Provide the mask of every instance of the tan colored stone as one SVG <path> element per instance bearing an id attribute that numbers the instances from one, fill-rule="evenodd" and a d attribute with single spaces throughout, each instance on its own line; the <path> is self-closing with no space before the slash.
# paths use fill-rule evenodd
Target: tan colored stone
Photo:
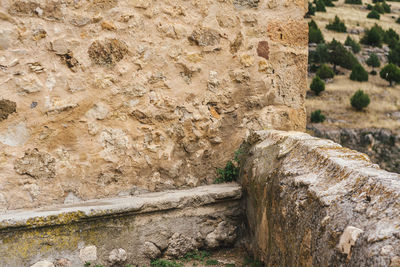
<path id="1" fill-rule="evenodd" d="M 11 209 L 61 203 L 71 191 L 82 200 L 115 196 L 135 186 L 148 190 L 159 190 L 212 183 L 216 176 L 215 170 L 232 158 L 248 131 L 269 128 L 287 130 L 304 130 L 306 119 L 304 107 L 308 45 L 307 38 L 307 23 L 303 22 L 304 9 L 297 0 L 273 3 L 277 7 L 270 11 L 266 2 L 249 0 L 188 1 L 114 0 L 72 1 L 46 0 L 4 0 L 6 10 L 1 10 L 0 21 L 0 93 L 7 99 L 16 103 L 17 111 L 1 122 L 0 145 L 6 156 L 2 157 L 0 177 L 4 177 L 0 193 L 8 197 L 7 207 Z M 37 179 L 40 194 L 35 198 L 24 185 L 29 178 L 32 185 L 34 178 L 13 171 L 12 163 L 23 156 L 24 152 L 33 148 L 54 156 L 58 176 L 51 187 Z M 258 45 L 264 41 L 268 42 L 269 60 L 259 56 Z"/>

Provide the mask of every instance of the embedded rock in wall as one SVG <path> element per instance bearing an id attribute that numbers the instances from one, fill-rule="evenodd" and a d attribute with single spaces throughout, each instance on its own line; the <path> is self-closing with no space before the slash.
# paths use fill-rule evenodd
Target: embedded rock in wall
<path id="1" fill-rule="evenodd" d="M 72 191 L 77 198 L 84 200 L 118 195 L 135 188 L 152 191 L 211 183 L 216 177 L 215 169 L 224 165 L 241 143 L 248 130 L 259 130 L 268 128 L 286 130 L 304 130 L 306 119 L 304 105 L 307 74 L 307 24 L 303 18 L 306 6 L 304 1 L 271 2 L 263 0 L 208 1 L 188 0 L 135 1 L 129 0 L 64 1 L 55 0 L 0 0 L 0 93 L 4 99 L 0 104 L 0 193 L 7 196 L 5 207 L 9 209 L 47 205 L 54 202 L 62 203 Z M 33 160 L 36 165 L 31 168 L 20 164 L 23 158 L 28 161 Z M 36 160 L 31 157 L 48 154 L 52 161 L 46 161 L 47 156 Z M 23 184 L 36 187 L 34 196 Z M 21 137 L 12 137 L 8 132 L 17 133 Z M 31 156 L 23 156 L 28 149 Z M 32 148 L 37 148 L 39 152 L 32 153 Z M 52 186 L 47 185 L 51 177 Z"/>
<path id="2" fill-rule="evenodd" d="M 16 111 L 16 103 L 5 99 L 1 99 L 3 100 L 0 100 L 0 121 L 6 120 L 10 114 L 15 113 Z"/>

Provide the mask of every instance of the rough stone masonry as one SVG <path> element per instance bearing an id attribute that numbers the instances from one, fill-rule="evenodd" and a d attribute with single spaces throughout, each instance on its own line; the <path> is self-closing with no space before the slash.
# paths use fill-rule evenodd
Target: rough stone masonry
<path id="1" fill-rule="evenodd" d="M 275 129 L 286 130 L 304 130 L 306 117 L 304 107 L 307 55 L 307 24 L 303 19 L 307 1 L 291 0 L 94 0 L 0 0 L 0 210 L 34 207 L 150 191 L 196 186 L 212 182 L 215 177 L 215 168 L 223 166 L 231 157 L 249 130 Z"/>

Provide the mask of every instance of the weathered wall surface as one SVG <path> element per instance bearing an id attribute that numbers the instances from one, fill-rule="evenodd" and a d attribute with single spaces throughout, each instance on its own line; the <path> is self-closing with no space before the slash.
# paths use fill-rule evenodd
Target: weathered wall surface
<path id="1" fill-rule="evenodd" d="M 97 0 L 93 1 L 79 0 L 0 0 L 0 208 L 5 209 L 40 206 L 50 203 L 61 203 L 65 200 L 101 198 L 126 193 L 127 188 L 157 190 L 186 186 L 195 186 L 213 181 L 216 166 L 222 166 L 242 141 L 247 129 L 305 130 L 304 99 L 306 84 L 307 44 L 307 25 L 303 19 L 306 1 L 281 0 L 277 1 L 255 0 Z"/>
<path id="2" fill-rule="evenodd" d="M 383 171 L 370 161 L 366 155 L 353 151 L 327 140 L 318 139 L 307 134 L 295 132 L 261 131 L 251 135 L 248 140 L 248 157 L 243 164 L 242 182 L 245 191 L 247 219 L 252 236 L 254 252 L 265 261 L 265 266 L 400 266 L 400 175 Z"/>
<path id="3" fill-rule="evenodd" d="M 149 266 L 150 260 L 163 256 L 173 258 L 179 258 L 196 249 L 205 249 L 210 250 L 232 245 L 241 237 L 243 216 L 241 202 L 241 187 L 236 184 L 227 184 L 199 187 L 188 190 L 144 194 L 140 196 L 115 199 L 104 199 L 96 201 L 90 201 L 76 205 L 66 205 L 38 210 L 12 212 L 0 216 L 0 267 L 30 266 L 38 262 L 42 262 L 43 266 L 54 266 L 73 267 L 84 266 L 85 262 L 90 262 L 93 266 L 98 264 L 104 266 L 126 266 L 131 263 L 135 266 Z"/>
<path id="4" fill-rule="evenodd" d="M 307 125 L 308 130 L 312 131 L 313 135 L 320 138 L 326 138 L 334 141 L 344 146 L 367 154 L 375 164 L 379 164 L 380 167 L 388 171 L 400 173 L 400 132 L 382 128 L 352 129 L 345 128 L 341 129 L 335 128 L 328 128 L 321 125 Z"/>

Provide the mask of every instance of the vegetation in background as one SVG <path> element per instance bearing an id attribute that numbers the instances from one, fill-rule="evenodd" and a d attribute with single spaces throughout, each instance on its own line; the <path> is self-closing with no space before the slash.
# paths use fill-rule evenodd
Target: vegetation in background
<path id="1" fill-rule="evenodd" d="M 349 36 L 347 36 L 347 37 L 344 44 L 346 46 L 350 46 L 352 49 L 353 53 L 357 54 L 358 53 L 361 51 L 361 47 L 360 44 Z"/>
<path id="2" fill-rule="evenodd" d="M 310 89 L 318 96 L 319 94 L 325 90 L 325 84 L 323 80 L 321 80 L 319 76 L 315 76 L 312 81 L 311 86 L 310 84 Z"/>
<path id="3" fill-rule="evenodd" d="M 368 72 L 363 68 L 361 64 L 354 66 L 351 73 L 350 78 L 352 80 L 361 82 L 366 81 L 368 81 Z"/>
<path id="4" fill-rule="evenodd" d="M 318 44 L 316 50 L 314 51 L 310 51 L 309 56 L 309 63 L 325 63 L 329 61 L 329 52 L 326 44 Z"/>
<path id="5" fill-rule="evenodd" d="M 376 68 L 380 67 L 381 63 L 378 57 L 375 53 L 372 53 L 368 59 L 367 58 L 366 64 L 374 69 L 375 68 Z"/>
<path id="6" fill-rule="evenodd" d="M 365 93 L 361 90 L 359 90 L 351 97 L 350 102 L 353 108 L 354 108 L 359 111 L 363 110 L 365 108 L 370 104 L 370 100 L 369 95 Z"/>
<path id="7" fill-rule="evenodd" d="M 306 14 L 305 13 L 305 18 L 309 18 L 314 15 L 315 15 L 316 9 L 316 7 L 312 4 L 314 3 L 308 2 L 308 10 Z"/>
<path id="8" fill-rule="evenodd" d="M 353 69 L 353 67 L 359 64 L 360 64 L 353 54 L 349 51 L 339 42 L 334 39 L 328 44 L 329 58 L 329 62 L 334 65 L 333 66 L 334 71 L 336 72 L 336 66 L 340 66 L 347 69 Z"/>
<path id="9" fill-rule="evenodd" d="M 391 13 L 391 7 L 392 6 L 388 5 L 384 0 L 381 5 L 382 5 L 383 8 L 385 13 Z"/>
<path id="10" fill-rule="evenodd" d="M 362 4 L 362 0 L 345 0 L 345 3 L 348 4 L 354 4 L 361 5 Z"/>
<path id="11" fill-rule="evenodd" d="M 383 39 L 384 35 L 384 31 L 381 27 L 376 24 L 374 26 L 369 29 L 366 30 L 364 35 L 360 41 L 360 43 L 367 45 L 375 46 L 378 47 L 382 47 Z"/>
<path id="12" fill-rule="evenodd" d="M 400 80 L 400 68 L 395 65 L 391 63 L 382 68 L 382 69 L 380 73 L 380 77 L 383 79 L 387 80 L 390 84 L 390 86 L 392 86 L 394 82 L 399 84 Z"/>
<path id="13" fill-rule="evenodd" d="M 309 43 L 325 43 L 324 38 L 321 31 L 318 27 L 314 20 L 311 20 L 309 23 Z"/>
<path id="14" fill-rule="evenodd" d="M 378 21 L 380 18 L 380 14 L 375 10 L 373 10 L 367 14 L 367 18 L 373 19 L 377 19 Z"/>
<path id="15" fill-rule="evenodd" d="M 316 12 L 326 12 L 325 4 L 323 0 L 316 0 L 315 2 L 316 8 Z"/>
<path id="16" fill-rule="evenodd" d="M 332 69 L 328 66 L 326 64 L 322 64 L 317 71 L 316 74 L 318 76 L 322 79 L 324 80 L 329 79 L 334 77 L 334 73 Z"/>
<path id="17" fill-rule="evenodd" d="M 324 114 L 323 115 L 321 110 L 316 110 L 312 112 L 310 117 L 310 121 L 313 123 L 320 123 L 324 122 L 326 118 Z"/>
<path id="18" fill-rule="evenodd" d="M 329 31 L 330 30 L 338 32 L 346 32 L 347 30 L 347 29 L 344 22 L 341 21 L 338 16 L 335 16 L 334 21 L 333 21 L 326 25 L 326 27 Z"/>
<path id="19" fill-rule="evenodd" d="M 384 32 L 384 34 L 383 39 L 384 43 L 388 44 L 390 48 L 394 48 L 399 42 L 400 36 L 391 28 L 388 29 L 388 30 Z"/>

